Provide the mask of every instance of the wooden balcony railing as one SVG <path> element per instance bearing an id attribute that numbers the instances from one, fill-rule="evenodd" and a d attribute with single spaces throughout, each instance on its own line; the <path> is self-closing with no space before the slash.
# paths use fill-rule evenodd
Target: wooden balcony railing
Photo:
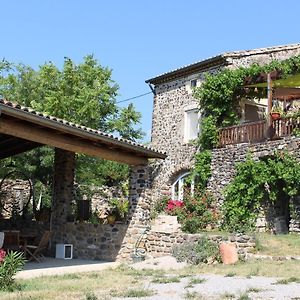
<path id="1" fill-rule="evenodd" d="M 284 118 L 277 120 L 272 120 L 272 128 L 268 131 L 266 121 L 260 121 L 222 128 L 219 132 L 219 146 L 222 147 L 226 145 L 243 143 L 247 143 L 260 142 L 268 139 L 276 139 L 292 135 L 295 129 L 300 129 L 300 117 L 296 118 Z"/>
<path id="2" fill-rule="evenodd" d="M 278 138 L 292 135 L 293 131 L 296 129 L 300 129 L 300 117 L 296 118 L 284 118 L 277 120 L 273 120 L 272 124 L 273 138 Z"/>
<path id="3" fill-rule="evenodd" d="M 227 127 L 220 129 L 219 136 L 219 143 L 221 147 L 226 145 L 250 142 L 257 142 L 262 141 L 266 139 L 266 121 L 259 121 L 253 122 L 234 126 Z"/>

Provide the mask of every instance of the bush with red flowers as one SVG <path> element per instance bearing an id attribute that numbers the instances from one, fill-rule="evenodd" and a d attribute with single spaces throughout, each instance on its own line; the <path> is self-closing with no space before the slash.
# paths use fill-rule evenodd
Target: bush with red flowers
<path id="1" fill-rule="evenodd" d="M 0 248 L 0 265 L 4 260 L 6 255 L 6 251 L 5 250 Z"/>
<path id="2" fill-rule="evenodd" d="M 170 215 L 174 215 L 178 217 L 178 221 L 182 224 L 182 230 L 189 233 L 193 233 L 210 228 L 214 228 L 216 226 L 218 218 L 218 214 L 217 210 L 213 204 L 216 203 L 212 195 L 206 191 L 204 192 L 196 189 L 193 194 L 185 193 L 184 201 L 174 200 L 169 200 L 166 205 L 165 212 Z"/>
<path id="3" fill-rule="evenodd" d="M 178 208 L 180 208 L 184 206 L 184 202 L 179 200 L 174 200 L 170 199 L 167 203 L 166 211 L 170 213 Z"/>

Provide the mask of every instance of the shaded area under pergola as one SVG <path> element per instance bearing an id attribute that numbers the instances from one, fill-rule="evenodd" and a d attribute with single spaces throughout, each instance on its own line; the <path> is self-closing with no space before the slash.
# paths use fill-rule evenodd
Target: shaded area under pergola
<path id="1" fill-rule="evenodd" d="M 47 115 L 5 100 L 0 100 L 0 158 L 5 158 L 45 145 L 55 147 L 53 186 L 51 217 L 49 226 L 53 234 L 52 241 L 52 255 L 56 244 L 72 243 L 74 247 L 74 255 L 80 258 L 102 260 L 114 260 L 118 257 L 129 260 L 134 250 L 134 245 L 140 234 L 140 228 L 147 226 L 150 219 L 149 206 L 150 200 L 147 191 L 150 187 L 150 176 L 147 165 L 149 158 L 165 159 L 166 154 L 146 146 L 127 140 L 115 137 L 106 133 Z M 129 202 L 129 209 L 126 222 L 112 226 L 107 224 L 101 224 L 95 225 L 70 221 L 69 217 L 72 213 L 71 203 L 74 199 L 74 187 L 75 153 L 81 153 L 130 165 L 129 188 L 128 198 Z M 20 230 L 24 229 L 20 223 L 16 229 Z M 34 226 L 40 225 L 35 222 Z"/>

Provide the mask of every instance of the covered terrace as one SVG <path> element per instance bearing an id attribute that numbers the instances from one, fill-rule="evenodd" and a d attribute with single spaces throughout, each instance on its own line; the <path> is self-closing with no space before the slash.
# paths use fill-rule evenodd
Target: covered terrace
<path id="1" fill-rule="evenodd" d="M 74 248 L 74 257 L 85 259 L 114 260 L 119 259 L 130 259 L 136 241 L 150 220 L 150 200 L 147 193 L 150 183 L 147 164 L 149 158 L 164 159 L 166 154 L 141 144 L 115 137 L 109 134 L 47 115 L 5 100 L 0 99 L 0 160 L 44 145 L 50 146 L 55 148 L 54 184 L 51 216 L 49 228 L 53 234 L 51 241 L 53 252 L 56 244 L 72 244 Z M 69 222 L 68 218 L 73 200 L 75 159 L 75 153 L 81 153 L 130 165 L 131 171 L 129 183 L 129 207 L 128 220 L 125 224 L 117 225 L 99 224 L 99 228 L 93 224 L 89 224 Z"/>

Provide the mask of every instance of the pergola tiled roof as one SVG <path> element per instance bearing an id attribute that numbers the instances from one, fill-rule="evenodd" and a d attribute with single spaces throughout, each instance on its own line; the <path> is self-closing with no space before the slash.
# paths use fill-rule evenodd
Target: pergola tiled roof
<path id="1" fill-rule="evenodd" d="M 8 157 L 44 145 L 46 145 L 70 151 L 99 157 L 132 165 L 146 164 L 148 158 L 165 158 L 166 154 L 144 145 L 108 134 L 101 131 L 90 128 L 48 115 L 6 100 L 0 98 L 0 159 Z"/>

